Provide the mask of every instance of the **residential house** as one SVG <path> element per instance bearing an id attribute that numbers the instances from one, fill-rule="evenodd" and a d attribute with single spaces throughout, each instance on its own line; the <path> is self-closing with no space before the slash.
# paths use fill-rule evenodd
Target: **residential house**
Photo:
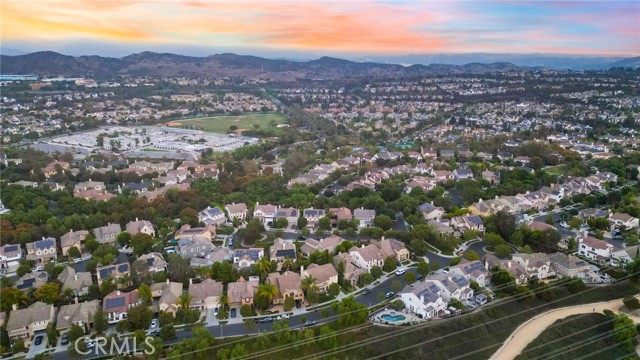
<path id="1" fill-rule="evenodd" d="M 140 220 L 136 217 L 135 221 L 128 222 L 125 227 L 127 232 L 131 234 L 132 236 L 140 233 L 148 235 L 155 238 L 155 228 L 153 224 L 149 221 L 145 220 Z"/>
<path id="2" fill-rule="evenodd" d="M 484 264 L 486 269 L 491 270 L 494 266 L 507 271 L 514 277 L 516 284 L 520 285 L 525 284 L 529 281 L 529 275 L 526 268 L 522 265 L 517 263 L 510 259 L 500 259 L 491 253 L 487 253 L 484 258 Z"/>
<path id="3" fill-rule="evenodd" d="M 435 318 L 439 312 L 443 311 L 447 308 L 447 304 L 441 295 L 441 290 L 436 284 L 429 282 L 419 282 L 412 286 L 408 285 L 400 292 L 399 296 L 405 307 L 412 313 L 423 319 Z"/>
<path id="4" fill-rule="evenodd" d="M 360 247 L 354 247 L 349 250 L 349 254 L 351 255 L 354 264 L 359 267 L 365 269 L 369 272 L 373 266 L 377 266 L 382 267 L 384 263 L 384 258 L 377 247 L 374 245 L 370 245 L 364 246 Z"/>
<path id="5" fill-rule="evenodd" d="M 580 217 L 584 220 L 591 219 L 599 218 L 603 217 L 604 218 L 608 217 L 608 213 L 605 211 L 601 209 L 597 208 L 586 208 L 588 209 L 584 209 L 579 212 Z"/>
<path id="6" fill-rule="evenodd" d="M 297 229 L 297 223 L 299 216 L 300 218 L 300 213 L 298 209 L 292 208 L 278 208 L 276 213 L 275 222 L 283 218 L 287 220 L 287 225 L 286 229 L 293 230 Z"/>
<path id="7" fill-rule="evenodd" d="M 615 213 L 610 216 L 610 221 L 612 221 L 615 226 L 624 228 L 625 229 L 634 229 L 639 227 L 640 221 L 639 219 L 628 214 L 624 213 Z"/>
<path id="8" fill-rule="evenodd" d="M 484 232 L 485 230 L 482 220 L 479 216 L 473 215 L 464 215 L 462 216 L 455 217 L 451 219 L 451 225 L 458 229 L 459 231 L 463 232 L 468 230 L 472 230 L 480 232 Z"/>
<path id="9" fill-rule="evenodd" d="M 20 245 L 8 244 L 0 246 L 0 269 L 5 269 L 13 271 L 19 266 L 20 262 L 24 255 L 22 249 Z"/>
<path id="10" fill-rule="evenodd" d="M 555 270 L 556 275 L 567 277 L 577 277 L 585 280 L 585 275 L 591 271 L 591 264 L 573 255 L 559 252 L 549 255 L 553 269 Z"/>
<path id="11" fill-rule="evenodd" d="M 192 278 L 190 281 L 188 292 L 191 297 L 191 301 L 189 307 L 192 310 L 196 310 L 204 312 L 213 309 L 217 312 L 221 304 L 220 299 L 223 294 L 223 284 L 214 280 L 208 278 L 197 284 L 193 283 Z"/>
<path id="12" fill-rule="evenodd" d="M 89 288 L 93 283 L 92 276 L 90 272 L 77 272 L 74 268 L 70 266 L 66 266 L 57 278 L 61 285 L 61 290 L 71 289 L 73 292 L 75 297 L 80 297 L 88 295 Z"/>
<path id="13" fill-rule="evenodd" d="M 363 274 L 367 272 L 365 269 L 360 268 L 353 264 L 353 258 L 347 253 L 341 253 L 333 257 L 333 263 L 337 270 L 338 269 L 343 268 L 343 275 L 344 281 L 352 286 L 357 286 L 359 278 Z"/>
<path id="14" fill-rule="evenodd" d="M 191 260 L 193 258 L 204 258 L 212 252 L 215 247 L 211 241 L 211 240 L 205 237 L 195 236 L 179 239 L 178 244 L 179 253 L 183 259 L 187 260 Z"/>
<path id="15" fill-rule="evenodd" d="M 90 181 L 81 182 L 77 183 L 74 187 L 74 194 L 78 194 L 79 193 L 93 190 L 96 191 L 101 192 L 105 190 L 106 188 L 104 182 L 95 181 L 89 180 Z"/>
<path id="16" fill-rule="evenodd" d="M 259 284 L 259 280 L 256 276 L 253 280 L 251 277 L 248 281 L 241 276 L 238 281 L 227 284 L 227 294 L 231 308 L 238 308 L 245 304 L 253 305 L 256 292 L 258 288 Z"/>
<path id="17" fill-rule="evenodd" d="M 156 273 L 166 271 L 167 267 L 167 263 L 164 258 L 162 254 L 157 252 L 153 252 L 141 255 L 136 259 L 132 265 L 136 269 L 144 269 L 151 273 Z"/>
<path id="18" fill-rule="evenodd" d="M 106 226 L 93 229 L 93 234 L 96 240 L 102 244 L 109 243 L 114 243 L 117 241 L 117 237 L 122 231 L 120 224 L 112 224 L 110 223 Z"/>
<path id="19" fill-rule="evenodd" d="M 253 218 L 259 220 L 264 226 L 269 227 L 273 226 L 273 225 L 277 211 L 277 206 L 269 204 L 261 205 L 258 203 L 255 207 L 253 213 Z"/>
<path id="20" fill-rule="evenodd" d="M 440 219 L 445 212 L 445 211 L 442 207 L 438 207 L 433 205 L 433 202 L 429 203 L 425 203 L 419 206 L 419 210 L 423 215 L 426 220 L 436 220 Z"/>
<path id="21" fill-rule="evenodd" d="M 178 240 L 197 237 L 198 238 L 204 238 L 211 241 L 215 238 L 216 234 L 216 227 L 212 225 L 208 225 L 204 227 L 199 227 L 193 228 L 188 224 L 184 224 L 174 235 L 174 239 Z"/>
<path id="22" fill-rule="evenodd" d="M 612 256 L 614 249 L 613 245 L 607 242 L 593 237 L 585 236 L 579 236 L 578 239 L 578 254 L 593 260 L 603 263 L 609 262 Z"/>
<path id="23" fill-rule="evenodd" d="M 349 208 L 343 207 L 339 207 L 341 208 L 331 208 L 329 211 L 329 215 L 332 227 L 337 228 L 340 221 L 348 221 L 352 220 L 353 216 L 351 211 Z"/>
<path id="24" fill-rule="evenodd" d="M 111 278 L 118 286 L 118 288 L 123 288 L 128 286 L 132 284 L 132 280 L 130 278 L 130 264 L 127 262 L 117 264 L 112 264 L 104 266 L 97 267 L 96 270 L 98 285 L 101 286 L 103 281 L 108 278 Z M 127 279 L 126 282 L 117 281 L 120 279 Z"/>
<path id="25" fill-rule="evenodd" d="M 214 247 L 211 252 L 206 255 L 202 258 L 198 257 L 194 257 L 190 259 L 190 266 L 193 267 L 211 266 L 215 263 L 225 261 L 231 262 L 233 258 L 233 251 L 226 247 Z"/>
<path id="26" fill-rule="evenodd" d="M 375 210 L 369 210 L 367 209 L 362 208 L 358 209 L 355 209 L 353 213 L 355 219 L 359 221 L 359 228 L 373 227 L 373 221 L 376 215 L 376 214 Z"/>
<path id="27" fill-rule="evenodd" d="M 307 209 L 303 209 L 303 216 L 307 221 L 307 227 L 311 228 L 315 228 L 317 225 L 320 219 L 326 216 L 326 211 L 322 209 L 316 209 L 311 208 Z"/>
<path id="28" fill-rule="evenodd" d="M 220 208 L 216 207 L 212 207 L 208 206 L 208 207 L 198 213 L 199 221 L 205 223 L 206 225 L 210 225 L 221 226 L 227 221 L 225 213 Z"/>
<path id="29" fill-rule="evenodd" d="M 455 151 L 453 150 L 442 150 L 441 149 L 439 158 L 440 157 L 444 159 L 450 159 L 455 157 Z"/>
<path id="30" fill-rule="evenodd" d="M 310 264 L 305 270 L 304 266 L 301 270 L 302 279 L 303 278 L 310 276 L 316 280 L 315 284 L 318 288 L 320 292 L 326 292 L 331 284 L 338 283 L 338 273 L 335 267 L 331 264 L 318 265 L 316 264 Z"/>
<path id="31" fill-rule="evenodd" d="M 25 245 L 27 254 L 26 255 L 26 260 L 34 261 L 36 265 L 42 265 L 47 262 L 56 259 L 57 255 L 56 238 L 42 238 L 44 239 L 29 243 Z"/>
<path id="32" fill-rule="evenodd" d="M 296 247 L 293 241 L 286 241 L 280 238 L 276 238 L 273 245 L 270 248 L 269 252 L 271 261 L 275 261 L 278 265 L 278 269 L 279 271 L 283 263 L 286 259 L 290 259 L 295 262 L 296 260 Z"/>
<path id="33" fill-rule="evenodd" d="M 35 332 L 45 330 L 49 324 L 54 322 L 56 313 L 55 306 L 38 301 L 34 303 L 27 308 L 23 309 L 17 309 L 14 304 L 14 309 L 10 312 L 8 321 L 5 328 L 11 341 L 21 340 L 28 341 L 33 337 Z"/>
<path id="34" fill-rule="evenodd" d="M 482 177 L 483 179 L 488 181 L 494 186 L 500 184 L 500 173 L 486 170 L 482 172 Z"/>
<path id="35" fill-rule="evenodd" d="M 317 250 L 322 252 L 327 251 L 331 254 L 335 253 L 337 246 L 345 240 L 339 236 L 335 235 L 332 235 L 326 238 L 317 240 L 311 238 L 307 238 L 300 251 L 306 256 L 308 256 L 312 253 Z"/>
<path id="36" fill-rule="evenodd" d="M 632 246 L 619 250 L 613 251 L 611 256 L 610 265 L 613 266 L 623 268 L 628 264 L 634 261 L 640 254 L 640 246 L 636 245 Z"/>
<path id="37" fill-rule="evenodd" d="M 61 306 L 58 311 L 56 323 L 56 329 L 61 332 L 66 332 L 74 325 L 79 325 L 87 334 L 93 325 L 95 315 L 100 309 L 100 300 L 92 300 L 89 301 Z"/>
<path id="38" fill-rule="evenodd" d="M 233 264 L 240 268 L 245 268 L 250 267 L 258 262 L 264 255 L 264 248 L 250 248 L 248 249 L 238 249 L 234 250 L 233 257 Z"/>
<path id="39" fill-rule="evenodd" d="M 126 319 L 128 309 L 142 304 L 142 302 L 139 298 L 138 290 L 136 289 L 126 293 L 119 290 L 114 291 L 106 295 L 103 299 L 103 312 L 107 315 L 108 323 L 113 324 L 117 323 L 122 320 Z"/>
<path id="40" fill-rule="evenodd" d="M 410 259 L 410 253 L 405 244 L 397 240 L 393 239 L 385 239 L 382 237 L 381 241 L 373 243 L 378 247 L 380 252 L 385 259 L 388 257 L 393 257 L 396 261 L 401 262 Z"/>
<path id="41" fill-rule="evenodd" d="M 470 286 L 470 282 L 465 277 L 449 274 L 435 274 L 427 277 L 424 281 L 427 284 L 434 284 L 440 289 L 440 293 L 444 301 L 448 303 L 451 299 L 464 300 L 468 300 L 473 298 L 473 291 Z"/>
<path id="42" fill-rule="evenodd" d="M 512 260 L 526 269 L 531 279 L 545 279 L 552 276 L 555 276 L 555 272 L 551 266 L 551 261 L 548 254 L 542 253 L 534 253 L 530 254 L 522 253 L 512 254 Z"/>
<path id="43" fill-rule="evenodd" d="M 240 203 L 236 204 L 234 203 L 225 205 L 226 212 L 229 220 L 232 221 L 237 218 L 240 222 L 243 222 L 247 219 L 248 209 L 245 203 Z"/>
<path id="44" fill-rule="evenodd" d="M 33 272 L 27 273 L 15 281 L 15 285 L 16 289 L 20 290 L 26 293 L 32 290 L 38 289 L 47 283 L 49 279 L 47 272 L 40 271 L 38 272 Z"/>
<path id="45" fill-rule="evenodd" d="M 82 255 L 82 246 L 81 244 L 86 238 L 89 234 L 89 232 L 85 230 L 81 230 L 77 231 L 70 230 L 70 231 L 62 235 L 60 239 L 61 243 L 62 256 L 67 256 L 70 249 L 74 246 Z"/>
<path id="46" fill-rule="evenodd" d="M 463 259 L 458 265 L 449 268 L 449 272 L 452 274 L 465 277 L 468 281 L 475 281 L 479 285 L 484 287 L 489 286 L 490 282 L 490 275 L 489 271 L 485 268 L 483 263 L 477 260 L 473 261 L 468 261 Z"/>
<path id="47" fill-rule="evenodd" d="M 447 170 L 436 170 L 432 172 L 436 181 L 436 182 L 440 183 L 449 181 L 454 179 L 454 176 L 452 172 Z"/>
<path id="48" fill-rule="evenodd" d="M 469 169 L 455 169 L 452 174 L 454 178 L 454 179 L 458 180 L 463 179 L 472 179 L 473 177 L 473 172 Z"/>
<path id="49" fill-rule="evenodd" d="M 301 287 L 301 276 L 296 272 L 287 271 L 282 274 L 274 273 L 269 274 L 267 281 L 275 286 L 279 291 L 279 295 L 273 298 L 273 302 L 275 305 L 279 304 L 283 304 L 286 297 L 293 297 L 294 300 L 298 300 L 302 302 L 304 299 L 304 294 Z"/>
<path id="50" fill-rule="evenodd" d="M 167 312 L 175 315 L 180 306 L 178 303 L 183 291 L 183 282 L 171 282 L 168 278 L 165 282 L 151 284 L 151 292 L 153 298 L 159 298 L 158 302 L 159 310 L 162 312 Z"/>

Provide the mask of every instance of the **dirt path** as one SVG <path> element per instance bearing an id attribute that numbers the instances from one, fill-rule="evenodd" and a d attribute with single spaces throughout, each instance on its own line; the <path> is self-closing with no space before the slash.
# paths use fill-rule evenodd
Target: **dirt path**
<path id="1" fill-rule="evenodd" d="M 498 350 L 492 355 L 491 360 L 513 359 L 523 351 L 525 347 L 540 335 L 545 329 L 556 321 L 572 315 L 596 312 L 602 313 L 606 309 L 618 312 L 623 305 L 622 299 L 612 301 L 579 305 L 552 310 L 536 316 L 519 326 Z M 634 316 L 630 316 L 636 323 L 640 323 L 640 318 Z"/>

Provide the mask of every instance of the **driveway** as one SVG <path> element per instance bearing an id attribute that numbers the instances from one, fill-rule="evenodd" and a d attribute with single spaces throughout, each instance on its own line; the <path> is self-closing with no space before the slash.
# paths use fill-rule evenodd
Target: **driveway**
<path id="1" fill-rule="evenodd" d="M 46 333 L 45 331 L 40 331 L 35 333 L 34 334 L 33 341 L 31 341 L 28 354 L 27 353 L 27 358 L 32 358 L 36 355 L 44 352 L 48 349 L 46 347 L 48 342 L 47 338 Z M 39 336 L 43 336 L 43 340 L 41 344 L 39 345 L 35 345 L 35 338 Z"/>

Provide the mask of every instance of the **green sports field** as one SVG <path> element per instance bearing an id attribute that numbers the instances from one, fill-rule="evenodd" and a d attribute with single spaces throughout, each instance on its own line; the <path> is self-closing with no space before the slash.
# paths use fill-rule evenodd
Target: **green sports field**
<path id="1" fill-rule="evenodd" d="M 255 125 L 258 125 L 260 130 L 279 132 L 283 130 L 272 125 L 272 123 L 279 124 L 288 122 L 285 115 L 281 113 L 256 113 L 234 116 L 221 116 L 205 117 L 171 121 L 171 124 L 175 123 L 179 123 L 183 126 L 214 133 L 226 133 L 230 130 L 230 126 L 235 125 L 240 133 L 243 130 L 255 129 Z"/>

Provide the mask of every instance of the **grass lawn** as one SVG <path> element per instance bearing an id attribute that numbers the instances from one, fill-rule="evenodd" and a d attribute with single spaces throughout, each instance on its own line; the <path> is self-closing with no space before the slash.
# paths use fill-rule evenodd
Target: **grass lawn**
<path id="1" fill-rule="evenodd" d="M 276 124 L 280 124 L 288 122 L 285 115 L 281 113 L 251 113 L 249 114 L 234 116 L 219 116 L 195 118 L 171 121 L 171 123 L 180 123 L 182 127 L 193 128 L 207 132 L 220 133 L 227 133 L 232 125 L 236 125 L 239 131 L 253 129 L 255 125 L 258 125 L 260 130 L 271 131 L 278 133 L 283 129 L 271 125 L 272 121 Z"/>
<path id="2" fill-rule="evenodd" d="M 566 167 L 563 163 L 562 165 L 551 166 L 546 168 L 541 169 L 543 170 L 550 174 L 555 175 L 563 175 Z"/>

